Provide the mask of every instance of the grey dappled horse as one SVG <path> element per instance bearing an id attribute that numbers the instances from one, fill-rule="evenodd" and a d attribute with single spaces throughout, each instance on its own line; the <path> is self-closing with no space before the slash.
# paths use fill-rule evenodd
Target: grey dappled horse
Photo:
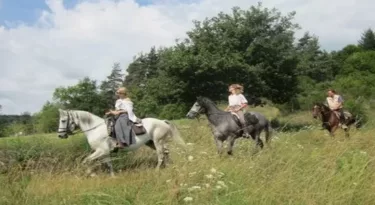
<path id="1" fill-rule="evenodd" d="M 220 155 L 222 152 L 222 147 L 224 141 L 228 140 L 229 144 L 227 154 L 232 155 L 233 150 L 233 146 L 237 138 L 242 137 L 243 132 L 239 121 L 237 117 L 230 112 L 223 111 L 218 108 L 211 100 L 205 97 L 197 97 L 197 100 L 192 107 L 186 116 L 191 119 L 196 117 L 200 114 L 205 114 L 207 117 L 210 123 L 218 151 Z M 265 116 L 257 112 L 246 112 L 245 114 L 246 126 L 251 136 L 255 141 L 255 149 L 259 145 L 262 149 L 264 145 L 260 137 L 261 132 L 264 130 L 266 134 L 265 137 L 268 144 L 271 136 L 270 132 L 271 128 L 270 123 Z"/>

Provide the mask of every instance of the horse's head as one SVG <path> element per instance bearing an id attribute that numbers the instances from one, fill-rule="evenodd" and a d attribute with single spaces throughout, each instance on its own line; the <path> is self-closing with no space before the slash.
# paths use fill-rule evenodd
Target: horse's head
<path id="1" fill-rule="evenodd" d="M 60 115 L 59 120 L 58 137 L 64 139 L 68 138 L 68 135 L 72 134 L 75 129 L 77 125 L 76 123 L 77 121 L 76 117 L 70 112 L 72 111 L 68 111 L 60 109 L 59 110 Z"/>
<path id="2" fill-rule="evenodd" d="M 191 119 L 200 116 L 198 115 L 206 112 L 207 104 L 210 101 L 207 98 L 203 97 L 197 97 L 197 100 L 193 105 L 187 114 L 186 117 Z"/>
<path id="3" fill-rule="evenodd" d="M 325 113 L 328 108 L 327 106 L 322 103 L 315 103 L 313 107 L 312 112 L 313 118 L 321 117 L 322 113 Z"/>

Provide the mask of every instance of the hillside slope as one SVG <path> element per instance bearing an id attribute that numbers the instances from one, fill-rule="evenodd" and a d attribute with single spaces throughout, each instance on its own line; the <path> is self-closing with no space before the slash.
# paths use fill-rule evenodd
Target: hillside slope
<path id="1" fill-rule="evenodd" d="M 106 173 L 100 172 L 96 178 L 86 178 L 83 173 L 84 169 L 78 164 L 89 151 L 83 135 L 72 136 L 67 140 L 58 139 L 56 134 L 0 139 L 0 165 L 1 169 L 0 182 L 3 186 L 0 195 L 0 204 L 52 204 L 151 204 L 234 204 L 238 205 L 263 204 L 372 204 L 375 199 L 374 173 L 375 145 L 373 138 L 374 129 L 366 127 L 357 131 L 353 129 L 349 140 L 345 139 L 343 133 L 339 131 L 335 139 L 331 139 L 326 132 L 318 128 L 319 123 L 311 118 L 310 113 L 299 113 L 278 119 L 282 127 L 274 135 L 271 148 L 266 148 L 255 156 L 251 155 L 254 143 L 245 139 L 238 140 L 234 149 L 234 156 L 219 157 L 207 122 L 203 116 L 201 120 L 180 120 L 175 122 L 191 150 L 188 154 L 194 158 L 190 160 L 174 143 L 170 143 L 171 154 L 174 164 L 170 165 L 159 173 L 155 172 L 156 154 L 146 146 L 133 153 L 122 153 L 114 155 L 117 178 L 110 178 Z M 277 109 L 266 107 L 255 109 L 274 119 L 278 114 Z"/>

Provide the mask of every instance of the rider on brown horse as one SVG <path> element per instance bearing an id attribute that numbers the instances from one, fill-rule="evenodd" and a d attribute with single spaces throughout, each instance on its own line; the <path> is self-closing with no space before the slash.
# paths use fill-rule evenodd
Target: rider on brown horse
<path id="1" fill-rule="evenodd" d="M 339 113 L 340 119 L 339 118 L 341 126 L 344 130 L 348 129 L 348 128 L 345 123 L 345 118 L 343 110 L 343 103 L 344 101 L 341 95 L 337 94 L 335 90 L 331 89 L 329 89 L 327 93 L 328 97 L 327 96 L 327 101 L 328 105 L 331 110 Z"/>

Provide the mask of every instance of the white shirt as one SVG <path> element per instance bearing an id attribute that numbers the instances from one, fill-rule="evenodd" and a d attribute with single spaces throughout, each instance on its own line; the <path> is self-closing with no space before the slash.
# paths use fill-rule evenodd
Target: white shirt
<path id="1" fill-rule="evenodd" d="M 133 110 L 133 102 L 127 99 L 118 99 L 116 102 L 115 106 L 116 110 L 123 110 L 127 112 L 129 119 L 133 122 L 137 122 L 137 118 L 134 113 Z"/>
<path id="2" fill-rule="evenodd" d="M 247 104 L 248 102 L 245 97 L 241 94 L 235 95 L 231 94 L 233 95 L 229 95 L 229 106 L 234 106 L 238 105 Z"/>
<path id="3" fill-rule="evenodd" d="M 342 108 L 342 105 L 338 106 L 339 103 L 343 103 L 343 98 L 339 95 L 336 94 L 332 97 L 327 97 L 327 101 L 330 108 L 330 109 L 334 110 L 337 109 Z"/>

